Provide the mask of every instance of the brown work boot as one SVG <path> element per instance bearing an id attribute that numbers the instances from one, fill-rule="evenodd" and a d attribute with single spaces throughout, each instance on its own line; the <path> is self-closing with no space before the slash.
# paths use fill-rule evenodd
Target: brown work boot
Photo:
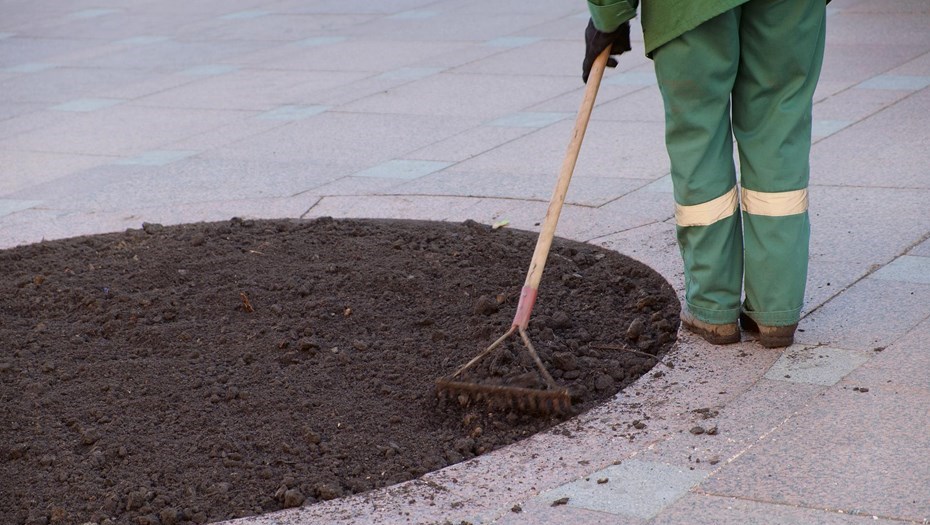
<path id="1" fill-rule="evenodd" d="M 708 342 L 717 345 L 723 345 L 736 343 L 740 342 L 740 332 L 737 323 L 715 324 L 707 323 L 696 318 L 686 309 L 683 309 L 680 316 L 683 327 L 689 331 L 701 337 Z"/>
<path id="2" fill-rule="evenodd" d="M 759 343 L 765 347 L 770 348 L 778 348 L 790 346 L 794 341 L 794 334 L 798 325 L 797 323 L 785 326 L 770 326 L 760 325 L 745 313 L 740 313 L 739 322 L 743 329 L 749 332 L 757 333 Z"/>

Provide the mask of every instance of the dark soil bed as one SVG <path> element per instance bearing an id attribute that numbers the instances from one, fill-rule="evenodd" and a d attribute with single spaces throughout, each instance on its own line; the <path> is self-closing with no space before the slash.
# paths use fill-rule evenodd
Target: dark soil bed
<path id="1" fill-rule="evenodd" d="M 391 221 L 233 221 L 172 227 L 146 225 L 142 230 L 49 242 L 0 251 L 0 523 L 123 523 L 163 525 L 217 521 L 330 499 L 404 481 L 525 438 L 568 417 L 541 417 L 436 399 L 433 381 L 461 365 L 509 328 L 536 237 L 532 233 L 492 229 L 484 225 Z M 648 371 L 676 337 L 679 305 L 671 287 L 653 271 L 621 255 L 592 246 L 557 240 L 549 259 L 529 333 L 556 380 L 571 389 L 576 413 L 594 406 Z M 499 350 L 483 369 L 486 374 L 513 377 L 534 370 L 517 343 Z"/>

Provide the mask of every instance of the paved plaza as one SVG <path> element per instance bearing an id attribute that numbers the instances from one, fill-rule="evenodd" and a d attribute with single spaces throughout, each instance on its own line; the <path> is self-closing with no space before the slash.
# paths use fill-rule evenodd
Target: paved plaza
<path id="1" fill-rule="evenodd" d="M 169 224 L 247 218 L 365 217 L 492 222 L 508 220 L 513 228 L 534 230 L 544 214 L 584 89 L 580 79 L 586 9 L 583 0 L 122 0 L 0 0 L 0 247 L 141 227 L 142 222 Z M 747 337 L 738 345 L 716 348 L 683 332 L 670 357 L 613 400 L 549 432 L 399 486 L 234 523 L 246 525 L 458 523 L 487 524 L 930 524 L 930 0 L 834 0 L 829 7 L 825 68 L 815 97 L 811 187 L 812 246 L 806 305 L 796 344 L 782 351 L 765 349 Z M 604 79 L 557 234 L 617 250 L 656 268 L 681 294 L 683 279 L 674 235 L 673 200 L 663 133 L 663 109 L 651 62 L 642 55 L 641 30 L 634 26 L 634 47 Z"/>

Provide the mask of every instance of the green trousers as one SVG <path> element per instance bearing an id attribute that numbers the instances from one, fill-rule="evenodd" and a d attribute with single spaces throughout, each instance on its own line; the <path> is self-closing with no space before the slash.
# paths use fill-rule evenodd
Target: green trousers
<path id="1" fill-rule="evenodd" d="M 774 326 L 790 325 L 799 321 L 807 277 L 810 225 L 807 212 L 812 99 L 821 70 L 825 33 L 825 0 L 751 0 L 714 18 L 658 48 L 652 57 L 666 112 L 666 139 L 676 204 L 677 235 L 685 269 L 687 308 L 701 321 L 718 324 L 736 322 L 741 308 L 759 324 Z M 733 154 L 733 137 L 739 148 L 740 184 L 738 189 Z"/>

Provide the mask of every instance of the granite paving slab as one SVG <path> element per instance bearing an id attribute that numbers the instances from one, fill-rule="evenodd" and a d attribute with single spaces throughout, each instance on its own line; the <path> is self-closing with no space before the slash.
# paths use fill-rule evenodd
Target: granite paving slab
<path id="1" fill-rule="evenodd" d="M 930 518 L 930 462 L 926 461 L 926 451 L 930 445 L 930 436 L 926 432 L 930 418 L 925 408 L 930 399 L 929 393 L 897 392 L 884 386 L 862 393 L 850 387 L 830 389 L 801 413 L 774 432 L 764 441 L 704 481 L 698 489 L 710 494 L 807 507 L 919 522 Z"/>

